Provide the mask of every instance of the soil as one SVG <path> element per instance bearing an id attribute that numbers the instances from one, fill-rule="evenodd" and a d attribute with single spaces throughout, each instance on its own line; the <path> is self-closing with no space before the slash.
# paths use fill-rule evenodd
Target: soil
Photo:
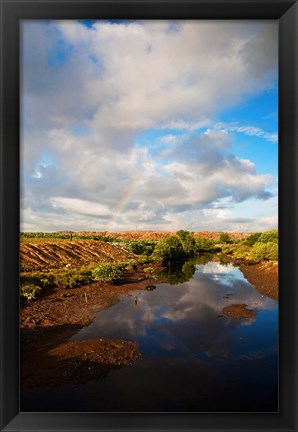
<path id="1" fill-rule="evenodd" d="M 264 262 L 257 264 L 241 264 L 240 269 L 246 278 L 261 294 L 271 298 L 277 301 L 278 299 L 278 262 Z"/>
<path id="2" fill-rule="evenodd" d="M 90 324 L 98 311 L 108 307 L 117 302 L 121 296 L 132 296 L 132 291 L 150 288 L 158 282 L 144 275 L 143 266 L 139 266 L 136 270 L 124 274 L 122 279 L 113 285 L 101 283 L 97 283 L 78 288 L 68 289 L 57 288 L 45 290 L 43 296 L 35 301 L 28 302 L 21 307 L 21 387 L 23 391 L 45 386 L 54 386 L 75 385 L 104 378 L 110 371 L 130 364 L 140 358 L 137 344 L 133 341 L 105 339 L 106 338 L 74 342 L 68 340 L 82 328 Z"/>
<path id="3" fill-rule="evenodd" d="M 278 261 L 265 261 L 257 264 L 252 262 L 245 259 L 233 259 L 233 257 L 225 254 L 221 254 L 221 257 L 228 262 L 231 262 L 238 266 L 245 277 L 261 294 L 273 299 L 273 300 L 278 301 Z"/>
<path id="4" fill-rule="evenodd" d="M 117 245 L 102 241 L 92 240 L 59 240 L 45 239 L 47 240 L 34 239 L 34 242 L 31 242 L 27 240 L 21 242 L 20 249 L 20 266 L 22 272 L 35 271 L 46 271 L 66 267 L 79 267 L 85 264 L 89 264 L 93 262 L 99 263 L 106 262 L 118 262 L 136 258 L 136 256 L 126 250 L 118 244 Z"/>
<path id="5" fill-rule="evenodd" d="M 255 316 L 255 315 L 254 311 L 248 308 L 247 305 L 243 304 L 233 304 L 223 308 L 223 313 L 228 316 L 235 318 L 241 319 L 246 318 L 251 318 Z"/>

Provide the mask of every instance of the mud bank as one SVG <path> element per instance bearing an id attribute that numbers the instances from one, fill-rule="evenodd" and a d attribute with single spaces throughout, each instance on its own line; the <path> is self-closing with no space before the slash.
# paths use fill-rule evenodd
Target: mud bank
<path id="1" fill-rule="evenodd" d="M 277 301 L 278 299 L 278 262 L 262 262 L 264 263 L 246 265 L 248 264 L 240 264 L 240 269 L 246 278 L 261 294 L 271 298 Z"/>
<path id="2" fill-rule="evenodd" d="M 98 283 L 78 288 L 68 289 L 55 288 L 44 291 L 43 297 L 33 302 L 24 304 L 21 309 L 21 330 L 20 334 L 21 342 L 21 387 L 22 391 L 45 386 L 75 385 L 104 378 L 111 370 L 128 365 L 140 358 L 137 344 L 133 341 L 105 339 L 96 339 L 70 343 L 69 338 L 75 334 L 82 328 L 91 323 L 97 312 L 110 306 L 118 301 L 121 296 L 130 296 L 133 303 L 132 291 L 146 289 L 157 283 L 154 279 L 144 276 L 142 265 L 138 269 L 124 274 L 122 279 L 113 285 Z"/>

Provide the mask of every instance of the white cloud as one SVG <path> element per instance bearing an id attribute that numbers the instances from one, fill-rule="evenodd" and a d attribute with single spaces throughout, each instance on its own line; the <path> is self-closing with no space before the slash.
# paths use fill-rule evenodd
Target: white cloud
<path id="1" fill-rule="evenodd" d="M 269 197 L 268 187 L 273 181 L 271 174 L 258 174 L 253 162 L 230 154 L 232 138 L 228 128 L 209 129 L 204 133 L 195 133 L 196 129 L 212 123 L 212 117 L 228 107 L 271 86 L 276 76 L 276 62 L 277 24 L 273 22 L 244 22 L 180 21 L 173 30 L 169 22 L 135 22 L 118 25 L 99 21 L 90 29 L 77 22 L 66 21 L 38 22 L 29 21 L 22 24 L 22 109 L 21 140 L 23 229 L 59 229 L 70 224 L 78 229 L 133 228 L 137 222 L 144 227 L 170 229 L 180 223 L 184 226 L 200 228 L 197 211 L 206 223 L 208 211 L 214 212 L 214 205 L 218 200 L 229 199 L 234 203 L 253 197 L 263 200 Z M 159 140 L 164 149 L 153 156 L 150 152 L 150 142 L 145 149 L 136 144 L 138 135 L 149 128 L 187 130 L 184 134 L 167 133 Z M 87 136 L 77 136 L 74 131 L 79 124 L 88 130 Z M 49 165 L 40 163 L 45 154 L 54 161 Z M 241 132 L 259 134 L 257 130 L 247 128 Z M 62 211 L 64 216 L 56 218 Z"/>

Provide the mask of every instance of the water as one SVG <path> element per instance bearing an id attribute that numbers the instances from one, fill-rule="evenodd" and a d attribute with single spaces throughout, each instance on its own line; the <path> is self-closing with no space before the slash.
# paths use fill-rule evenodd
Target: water
<path id="1" fill-rule="evenodd" d="M 94 339 L 99 337 L 118 338 L 137 341 L 143 358 L 133 364 L 112 372 L 103 380 L 83 385 L 73 389 L 41 389 L 32 391 L 22 398 L 23 411 L 34 404 L 34 410 L 55 411 L 172 412 L 278 412 L 278 307 L 276 302 L 262 295 L 246 280 L 241 272 L 231 264 L 225 265 L 215 262 L 195 265 L 191 262 L 185 264 L 182 270 L 162 277 L 171 282 L 158 284 L 153 291 L 136 291 L 132 296 L 121 298 L 117 304 L 99 313 L 91 325 L 83 329 L 73 336 L 72 340 Z M 255 317 L 247 319 L 232 318 L 223 314 L 223 306 L 244 303 L 255 312 Z"/>

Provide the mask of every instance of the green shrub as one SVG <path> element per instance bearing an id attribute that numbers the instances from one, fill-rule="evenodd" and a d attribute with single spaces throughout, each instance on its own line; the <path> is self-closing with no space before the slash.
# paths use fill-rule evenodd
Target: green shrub
<path id="1" fill-rule="evenodd" d="M 164 262 L 169 262 L 176 261 L 184 257 L 185 253 L 183 249 L 182 244 L 178 236 L 167 236 L 158 243 L 152 255 L 153 258 L 162 260 Z"/>
<path id="2" fill-rule="evenodd" d="M 40 295 L 42 290 L 39 286 L 31 284 L 26 285 L 20 287 L 20 297 L 23 299 L 32 300 L 36 299 L 36 297 Z"/>
<path id="3" fill-rule="evenodd" d="M 223 243 L 228 244 L 233 243 L 233 242 L 229 234 L 224 232 L 222 234 L 221 232 L 219 239 L 219 243 Z"/>
<path id="4" fill-rule="evenodd" d="M 188 231 L 184 230 L 180 230 L 176 233 L 180 240 L 182 245 L 183 250 L 186 256 L 191 256 L 194 254 L 196 246 L 196 241 L 194 237 L 193 238 L 193 234 Z"/>
<path id="5" fill-rule="evenodd" d="M 54 277 L 52 273 L 38 272 L 31 272 L 29 273 L 21 273 L 20 276 L 20 284 L 23 285 L 37 285 L 43 288 L 47 288 L 55 286 Z"/>
<path id="6" fill-rule="evenodd" d="M 233 256 L 238 259 L 244 259 L 249 257 L 250 248 L 248 245 L 242 244 L 238 244 L 233 250 Z"/>
<path id="7" fill-rule="evenodd" d="M 146 273 L 154 273 L 154 271 L 155 271 L 153 267 L 146 267 L 142 270 Z"/>
<path id="8" fill-rule="evenodd" d="M 153 260 L 152 256 L 140 256 L 140 258 L 138 260 L 139 263 L 147 264 L 152 262 Z"/>
<path id="9" fill-rule="evenodd" d="M 274 242 L 264 243 L 258 242 L 254 244 L 254 245 L 251 249 L 250 254 L 251 258 L 256 262 L 260 262 L 264 260 L 278 260 L 278 244 Z"/>
<path id="10" fill-rule="evenodd" d="M 83 269 L 72 269 L 70 270 L 53 272 L 54 284 L 61 287 L 66 288 L 72 288 L 81 286 L 89 284 L 92 282 L 92 271 Z"/>
<path id="11" fill-rule="evenodd" d="M 249 246 L 253 246 L 258 240 L 259 242 L 259 238 L 261 235 L 261 233 L 254 233 L 250 235 L 243 241 L 243 243 L 248 245 Z"/>
<path id="12" fill-rule="evenodd" d="M 276 230 L 271 230 L 269 231 L 263 232 L 260 236 L 258 240 L 258 242 L 264 243 L 275 242 L 273 243 L 278 243 L 278 231 Z"/>
<path id="13" fill-rule="evenodd" d="M 148 256 L 152 254 L 154 250 L 156 245 L 155 241 L 140 240 L 138 241 L 130 241 L 128 245 L 128 250 L 132 253 L 136 254 L 137 255 L 144 255 Z"/>
<path id="14" fill-rule="evenodd" d="M 121 270 L 116 266 L 118 265 L 107 263 L 103 263 L 105 264 L 101 264 L 92 271 L 92 275 L 94 280 L 96 281 L 107 282 L 112 282 L 120 278 L 121 274 Z"/>
<path id="15" fill-rule="evenodd" d="M 270 242 L 266 244 L 267 248 L 267 259 L 274 260 L 272 261 L 277 261 L 278 259 L 278 244 L 274 242 Z"/>
<path id="16" fill-rule="evenodd" d="M 198 237 L 194 240 L 196 241 L 196 245 L 195 247 L 197 252 L 211 251 L 214 250 L 215 246 L 215 242 L 214 241 L 204 237 Z"/>

